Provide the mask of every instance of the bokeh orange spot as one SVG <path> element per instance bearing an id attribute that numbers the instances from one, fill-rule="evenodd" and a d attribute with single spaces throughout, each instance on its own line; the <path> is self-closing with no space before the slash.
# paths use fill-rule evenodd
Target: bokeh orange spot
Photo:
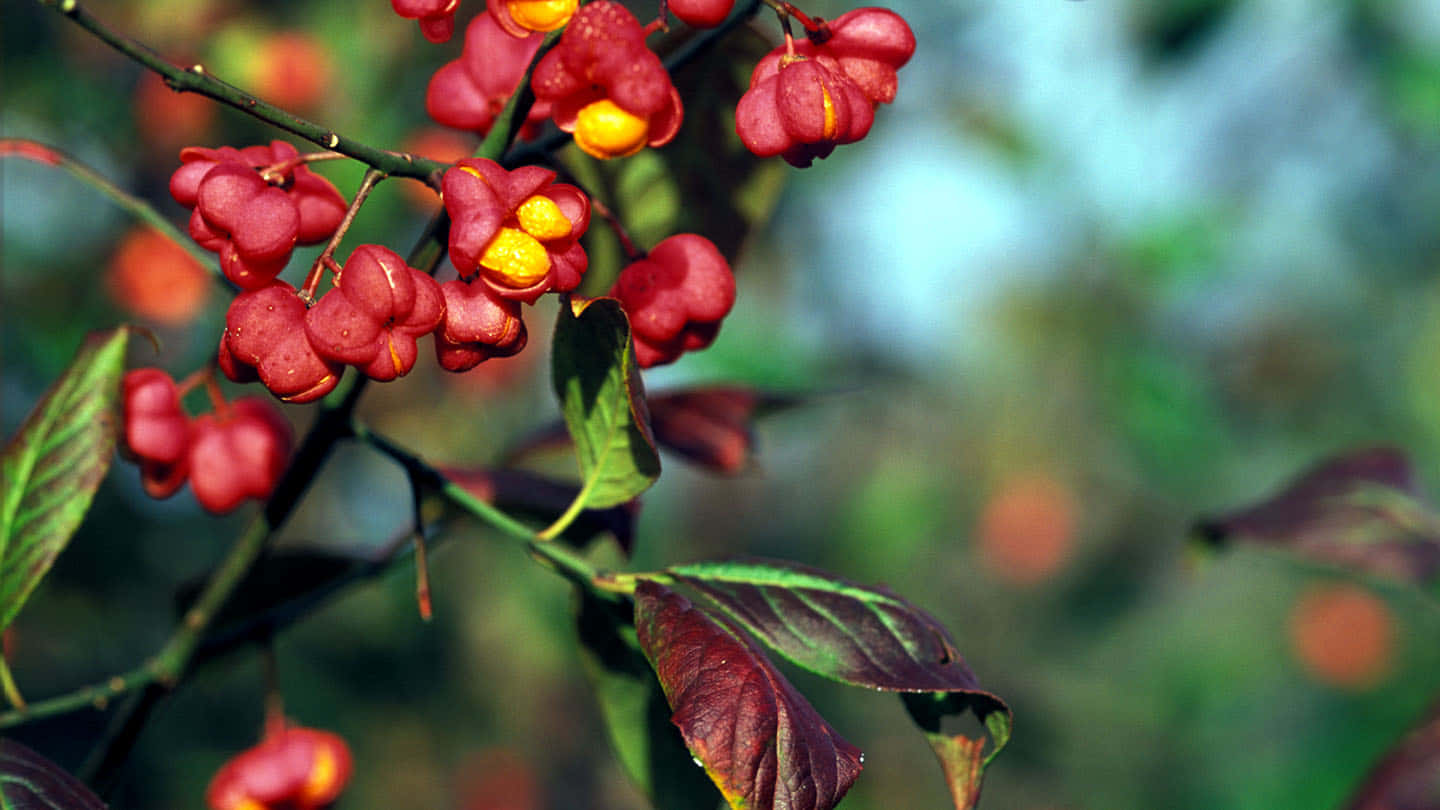
<path id="1" fill-rule="evenodd" d="M 1349 584 L 1329 584 L 1310 587 L 1301 595 L 1290 612 L 1288 629 L 1293 655 L 1309 675 L 1319 682 L 1345 690 L 1362 691 L 1377 686 L 1391 671 L 1394 654 L 1395 619 L 1385 603 L 1363 588 Z"/>
<path id="2" fill-rule="evenodd" d="M 285 109 L 306 110 L 316 107 L 327 92 L 332 90 L 333 65 L 329 52 L 319 41 L 307 34 L 296 32 L 285 32 L 272 35 L 262 42 L 254 55 L 252 79 L 254 91 L 260 98 Z"/>
<path id="3" fill-rule="evenodd" d="M 212 284 L 211 277 L 195 258 L 178 245 L 151 227 L 135 228 L 126 235 L 112 256 L 106 272 L 107 289 L 119 306 L 145 319 L 167 325 L 182 325 L 195 317 L 204 305 Z"/>
<path id="4" fill-rule="evenodd" d="M 216 116 L 217 102 L 196 93 L 181 93 L 170 89 L 158 74 L 146 72 L 136 85 L 134 101 L 135 121 L 144 143 L 157 151 L 169 153 L 179 146 L 204 141 Z"/>
<path id="5" fill-rule="evenodd" d="M 444 163 L 451 163 L 472 155 L 477 145 L 476 139 L 471 136 L 436 127 L 428 127 L 413 132 L 401 145 L 404 151 Z M 440 197 L 433 189 L 417 181 L 403 182 L 401 187 L 408 201 L 418 209 L 427 212 L 434 212 L 440 208 Z"/>
<path id="6" fill-rule="evenodd" d="M 515 752 L 504 748 L 492 748 L 468 756 L 462 767 L 459 777 L 460 809 L 465 810 L 539 810 L 542 806 L 540 782 L 529 764 Z"/>
<path id="7" fill-rule="evenodd" d="M 1026 586 L 1038 584 L 1055 576 L 1068 561 L 1074 543 L 1076 508 L 1071 492 L 1062 484 L 1045 474 L 1034 474 L 1008 480 L 993 494 L 985 505 L 978 521 L 977 532 L 982 563 L 998 577 L 1012 584 Z"/>

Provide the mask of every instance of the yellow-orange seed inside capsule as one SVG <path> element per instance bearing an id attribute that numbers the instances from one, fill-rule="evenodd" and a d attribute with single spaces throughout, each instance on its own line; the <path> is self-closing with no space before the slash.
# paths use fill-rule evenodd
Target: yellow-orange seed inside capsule
<path id="1" fill-rule="evenodd" d="M 228 810 L 268 810 L 268 808 L 257 800 L 249 797 L 242 797 L 234 804 L 229 807 Z"/>
<path id="2" fill-rule="evenodd" d="M 636 153 L 645 146 L 649 136 L 649 123 L 647 119 L 631 114 L 607 98 L 585 105 L 578 111 L 574 134 L 576 144 L 588 154 L 600 159 L 629 156 Z"/>
<path id="3" fill-rule="evenodd" d="M 337 789 L 338 765 L 335 755 L 327 746 L 317 745 L 314 750 L 314 758 L 309 775 L 301 791 L 301 800 L 307 805 L 333 799 Z"/>
<path id="4" fill-rule="evenodd" d="M 822 93 L 823 115 L 822 136 L 826 141 L 834 138 L 838 129 L 836 112 L 834 102 L 827 88 L 822 83 L 821 87 Z"/>
<path id="5" fill-rule="evenodd" d="M 533 195 L 517 208 L 516 215 L 521 229 L 539 240 L 546 241 L 564 238 L 570 234 L 572 224 L 553 200 L 543 195 Z"/>
<path id="6" fill-rule="evenodd" d="M 530 234 L 516 228 L 502 227 L 481 256 L 479 264 L 490 271 L 490 278 L 508 287 L 519 289 L 532 286 L 545 278 L 550 269 L 550 259 L 543 245 Z"/>
<path id="7" fill-rule="evenodd" d="M 579 0 L 511 0 L 506 4 L 511 17 L 520 27 L 534 31 L 548 32 L 564 26 L 576 12 Z"/>

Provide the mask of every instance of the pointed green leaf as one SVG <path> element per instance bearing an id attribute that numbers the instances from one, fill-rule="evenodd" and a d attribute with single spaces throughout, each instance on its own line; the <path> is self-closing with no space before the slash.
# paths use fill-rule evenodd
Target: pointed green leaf
<path id="1" fill-rule="evenodd" d="M 672 719 L 694 755 L 734 810 L 829 810 L 837 805 L 860 773 L 863 758 L 860 751 L 840 736 L 766 658 L 757 646 L 738 628 L 693 606 L 685 597 L 653 581 L 640 581 L 635 592 L 635 622 L 639 644 L 652 665 L 674 713 Z"/>
<path id="2" fill-rule="evenodd" d="M 601 509 L 625 503 L 648 488 L 660 474 L 660 462 L 649 424 L 642 383 L 633 356 L 628 321 L 617 300 L 602 298 L 561 306 L 557 321 L 552 358 L 554 387 L 575 446 L 582 473 L 581 506 Z"/>
<path id="3" fill-rule="evenodd" d="M 613 604 L 585 595 L 580 608 L 578 627 L 586 671 L 593 687 L 613 746 L 627 774 L 650 799 L 653 806 L 665 810 L 715 810 L 722 798 L 701 768 L 695 766 L 677 729 L 670 722 L 671 711 L 637 640 L 630 603 Z"/>
<path id="4" fill-rule="evenodd" d="M 1011 712 L 1003 700 L 981 689 L 945 627 L 918 607 L 883 587 L 858 585 L 828 573 L 787 561 L 745 559 L 674 566 L 666 571 L 674 581 L 696 590 L 735 622 L 799 666 L 850 685 L 902 693 L 911 714 L 939 756 L 958 809 L 970 807 L 977 798 L 985 767 L 1010 739 Z M 946 734 L 940 729 L 943 716 L 971 711 L 987 727 L 994 745 L 988 756 L 981 757 L 985 739 Z"/>
<path id="5" fill-rule="evenodd" d="M 118 399 L 129 329 L 125 327 L 91 334 L 65 372 L 38 403 L 0 458 L 3 480 L 0 505 L 0 629 L 7 628 L 30 594 L 79 526 L 111 462 L 118 429 Z"/>
<path id="6" fill-rule="evenodd" d="M 45 758 L 16 742 L 0 739 L 0 810 L 105 810 L 106 805 L 81 782 Z"/>

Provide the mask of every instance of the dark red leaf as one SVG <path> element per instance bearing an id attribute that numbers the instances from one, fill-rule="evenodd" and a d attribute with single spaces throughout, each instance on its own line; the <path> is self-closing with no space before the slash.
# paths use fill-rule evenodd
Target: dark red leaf
<path id="1" fill-rule="evenodd" d="M 45 758 L 15 741 L 0 739 L 0 806 L 17 810 L 105 810 L 106 805 L 77 779 Z"/>
<path id="2" fill-rule="evenodd" d="M 652 429 L 659 444 L 708 469 L 725 474 L 737 474 L 752 466 L 755 452 L 754 425 L 756 418 L 767 412 L 799 404 L 801 397 L 765 393 L 748 387 L 718 385 L 699 387 L 652 396 L 649 400 Z"/>
<path id="3" fill-rule="evenodd" d="M 839 736 L 738 629 L 695 608 L 686 598 L 657 583 L 641 580 L 635 591 L 635 620 L 639 643 L 655 670 L 685 742 L 733 808 L 748 810 L 828 810 L 838 803 L 861 772 L 860 751 Z"/>
<path id="4" fill-rule="evenodd" d="M 1428 583 L 1440 576 L 1440 520 L 1420 494 L 1409 461 L 1398 449 L 1377 447 L 1352 452 L 1329 459 L 1301 475 L 1273 497 L 1244 509 L 1201 521 L 1196 528 L 1201 537 L 1215 546 L 1238 540 L 1290 550 L 1324 563 L 1414 583 Z"/>
<path id="5" fill-rule="evenodd" d="M 1385 756 L 1375 767 L 1347 806 L 1348 810 L 1440 810 L 1440 704 L 1436 704 L 1422 723 Z"/>

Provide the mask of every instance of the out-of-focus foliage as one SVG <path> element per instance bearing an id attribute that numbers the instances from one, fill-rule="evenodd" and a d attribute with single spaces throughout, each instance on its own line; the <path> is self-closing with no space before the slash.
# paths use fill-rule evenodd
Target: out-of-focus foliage
<path id="1" fill-rule="evenodd" d="M 604 167 L 600 192 L 649 247 L 675 222 L 734 244 L 739 298 L 714 347 L 644 376 L 650 391 L 699 382 L 839 393 L 760 421 L 755 469 L 734 479 L 706 475 L 675 458 L 643 500 L 632 563 L 637 570 L 741 553 L 786 558 L 892 588 L 945 624 L 977 677 L 1015 709 L 1014 739 L 988 772 L 981 808 L 1309 809 L 1340 806 L 1440 691 L 1440 608 L 1406 587 L 1367 586 L 1393 624 L 1385 664 L 1362 686 L 1341 687 L 1315 676 L 1291 635 L 1306 594 L 1343 576 L 1249 547 L 1193 565 L 1185 542 L 1194 519 L 1258 501 L 1321 459 L 1360 445 L 1392 444 L 1409 452 L 1422 493 L 1440 493 L 1440 3 L 1267 0 L 894 2 L 918 33 L 919 50 L 871 135 L 806 171 L 746 166 L 732 152 L 678 147 Z M 529 808 L 643 808 L 610 748 L 577 651 L 571 592 L 515 549 L 461 523 L 432 554 L 435 621 L 417 621 L 409 570 L 354 588 L 276 640 L 289 714 L 351 741 L 358 773 L 342 807 L 494 808 L 502 794 Z M 205 517 L 187 494 L 162 503 L 145 498 L 133 468 L 115 465 L 89 518 L 13 626 L 11 669 L 31 699 L 131 668 L 158 646 L 173 619 L 173 592 L 215 562 L 245 517 Z M 303 113 L 378 146 L 397 148 L 422 132 L 424 83 L 461 45 L 432 46 L 382 1 L 93 0 L 94 12 L 171 56 L 260 89 L 263 44 L 284 30 L 309 36 L 327 65 L 328 87 Z M 181 144 L 266 143 L 277 134 L 232 110 L 174 112 L 165 139 L 154 130 L 172 96 L 147 90 L 138 69 L 31 1 L 5 0 L 0 46 L 6 88 L 0 132 L 61 145 L 182 222 L 164 187 Z M 99 276 L 133 222 L 101 197 L 51 169 L 4 161 L 0 425 L 9 436 L 90 329 L 125 320 Z M 456 379 L 422 361 L 407 379 L 369 391 L 361 415 L 440 465 L 491 465 L 517 436 L 560 418 L 546 373 L 553 305 L 528 311 L 531 347 Z M 257 739 L 263 676 L 251 651 L 203 667 L 142 735 L 115 807 L 193 809 L 218 764 Z M 929 748 L 888 696 L 860 692 L 781 667 L 837 731 L 869 755 L 844 810 L 941 807 L 949 801 Z M 406 527 L 410 506 L 404 475 L 376 455 L 348 446 L 334 457 L 280 544 L 369 553 Z M 404 179 L 379 186 L 336 256 L 369 241 L 404 250 L 424 223 Z M 157 326 L 161 353 L 137 347 L 139 360 L 183 374 L 212 354 L 226 295 L 213 295 L 194 327 Z M 104 727 L 105 714 L 87 712 L 17 730 L 13 736 L 72 769 Z M 726 134 L 731 110 L 687 97 L 694 134 L 702 142 Z M 681 90 L 743 86 L 749 66 L 701 63 L 715 78 L 680 77 Z M 595 224 L 596 279 L 620 266 L 614 238 Z M 350 195 L 362 170 L 343 160 L 315 167 Z M 750 172 L 738 197 L 714 198 L 740 169 Z M 545 473 L 574 476 L 574 458 L 558 452 Z M 750 36 L 777 41 L 778 26 L 762 14 Z M 802 6 L 832 18 L 848 6 L 828 0 Z M 596 179 L 567 149 L 565 164 L 585 184 Z M 742 240 L 736 217 L 761 219 L 761 231 Z M 288 280 L 315 257 L 298 250 Z M 497 786 L 494 761 L 517 781 Z"/>

